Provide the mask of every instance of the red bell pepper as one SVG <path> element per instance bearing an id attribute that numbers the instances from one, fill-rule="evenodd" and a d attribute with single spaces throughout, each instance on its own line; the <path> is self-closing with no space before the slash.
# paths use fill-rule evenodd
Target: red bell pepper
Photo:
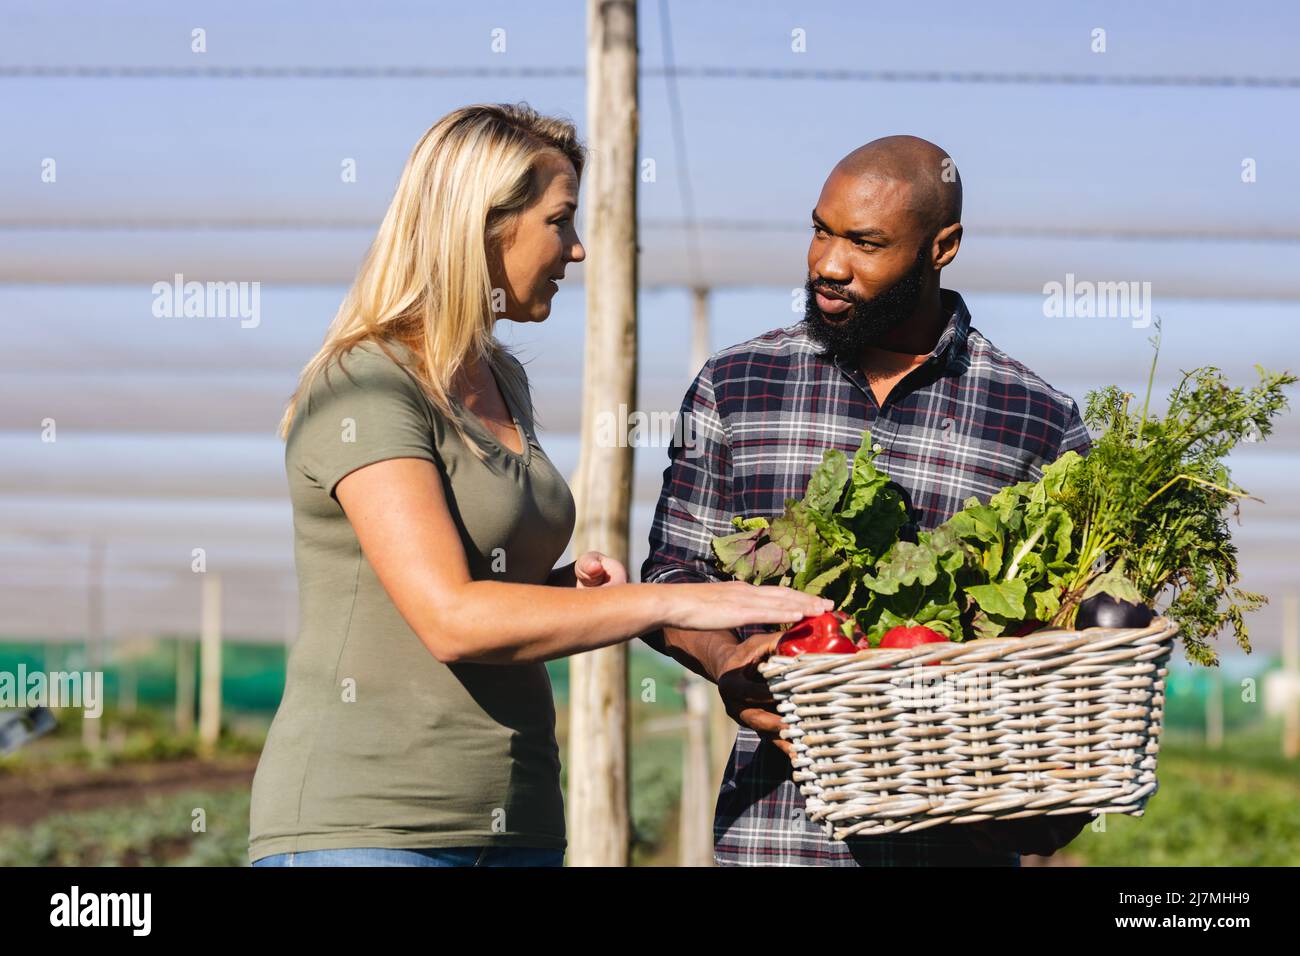
<path id="1" fill-rule="evenodd" d="M 918 625 L 912 627 L 898 626 L 885 633 L 879 645 L 880 649 L 903 649 L 915 647 L 922 644 L 943 642 L 950 643 L 950 639 L 927 627 Z M 939 661 L 928 662 L 925 666 L 937 666 Z M 902 667 L 902 663 L 891 666 Z"/>
<path id="2" fill-rule="evenodd" d="M 777 646 L 775 654 L 782 656 L 798 656 L 802 654 L 827 654 L 854 653 L 859 649 L 853 640 L 845 635 L 841 625 L 850 620 L 850 615 L 840 611 L 832 611 L 815 616 L 805 618 L 785 632 Z M 861 631 L 854 625 L 855 633 L 860 635 Z"/>
<path id="3" fill-rule="evenodd" d="M 912 627 L 900 626 L 893 628 L 882 637 L 879 647 L 892 649 L 911 648 L 923 643 L 950 642 L 948 638 L 929 628 L 924 626 L 917 625 Z"/>

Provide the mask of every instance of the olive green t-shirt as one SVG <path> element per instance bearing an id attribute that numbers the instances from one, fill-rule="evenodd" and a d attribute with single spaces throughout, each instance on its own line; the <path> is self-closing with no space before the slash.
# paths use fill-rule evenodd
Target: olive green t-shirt
<path id="1" fill-rule="evenodd" d="M 382 460 L 411 457 L 432 461 L 440 475 L 473 578 L 542 585 L 569 542 L 576 516 L 570 489 L 537 442 L 528 397 L 496 377 L 522 436 L 522 455 L 503 447 L 477 417 L 457 402 L 457 413 L 488 454 L 486 463 L 477 460 L 405 368 L 366 341 L 318 376 L 299 407 L 287 439 L 285 461 L 292 507 L 300 612 L 299 630 L 289 658 L 285 691 L 269 732 L 252 785 L 249 860 L 278 853 L 349 847 L 422 848 L 493 844 L 564 849 L 565 831 L 552 691 L 545 665 L 442 664 L 431 654 L 398 611 L 376 576 L 334 494 L 337 483 L 354 469 Z M 392 343 L 393 353 L 407 363 L 411 353 Z"/>

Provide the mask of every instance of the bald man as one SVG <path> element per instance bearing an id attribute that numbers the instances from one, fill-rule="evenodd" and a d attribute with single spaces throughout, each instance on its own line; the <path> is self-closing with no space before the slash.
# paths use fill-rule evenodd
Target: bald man
<path id="1" fill-rule="evenodd" d="M 732 515 L 778 517 L 787 498 L 800 498 L 827 447 L 853 454 L 870 428 L 878 464 L 907 494 L 911 529 L 931 529 L 953 515 L 971 495 L 986 500 L 1006 485 L 1039 478 L 1043 467 L 1070 449 L 1086 453 L 1090 443 L 1075 402 L 1000 350 L 974 328 L 962 296 L 940 286 L 940 271 L 957 257 L 962 237 L 960 176 L 950 156 L 933 143 L 911 136 L 889 136 L 848 153 L 831 171 L 812 211 L 804 321 L 720 351 L 709 359 L 686 394 L 680 413 L 692 420 L 695 446 L 671 448 L 641 580 L 661 582 L 722 581 L 711 554 L 711 538 L 730 533 Z M 1090 819 L 1086 814 L 934 827 L 920 832 L 834 841 L 805 815 L 772 699 L 754 667 L 770 648 L 772 635 L 749 628 L 739 632 L 666 630 L 646 637 L 648 643 L 715 683 L 739 729 L 719 795 L 715 818 L 715 858 L 720 865 L 1019 865 L 1019 853 L 1050 854 L 1070 841 Z"/>

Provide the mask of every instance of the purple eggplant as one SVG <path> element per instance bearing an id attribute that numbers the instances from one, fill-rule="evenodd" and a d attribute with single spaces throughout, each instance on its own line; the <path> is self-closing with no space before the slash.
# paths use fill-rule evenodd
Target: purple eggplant
<path id="1" fill-rule="evenodd" d="M 1074 626 L 1079 630 L 1095 627 L 1110 628 L 1139 628 L 1148 626 L 1154 618 L 1154 611 L 1149 607 L 1139 603 L 1123 600 L 1104 592 L 1100 592 L 1080 602 Z"/>

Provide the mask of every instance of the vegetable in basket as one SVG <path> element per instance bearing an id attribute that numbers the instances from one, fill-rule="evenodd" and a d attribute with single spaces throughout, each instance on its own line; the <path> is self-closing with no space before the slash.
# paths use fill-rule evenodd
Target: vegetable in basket
<path id="1" fill-rule="evenodd" d="M 1070 451 L 1045 467 L 1039 480 L 1010 485 L 985 502 L 972 498 L 944 524 L 905 540 L 906 511 L 902 494 L 875 464 L 868 431 L 850 467 L 842 451 L 829 449 L 812 475 L 803 500 L 787 499 L 784 514 L 775 519 L 735 517 L 736 533 L 713 539 L 714 552 L 722 571 L 755 584 L 776 582 L 833 599 L 840 611 L 851 616 L 872 647 L 897 629 L 923 627 L 948 640 L 1024 635 L 1042 627 L 1143 627 L 1150 623 L 1157 600 L 1165 599 L 1164 614 L 1178 624 L 1188 658 L 1203 664 L 1218 663 L 1207 640 L 1229 624 L 1242 648 L 1250 649 L 1244 614 L 1264 604 L 1263 596 L 1239 589 L 1237 555 L 1228 523 L 1245 491 L 1232 483 L 1224 459 L 1239 442 L 1260 440 L 1270 434 L 1273 419 L 1288 406 L 1284 389 L 1298 381 L 1294 375 L 1257 369 L 1260 383 L 1250 388 L 1230 387 L 1216 368 L 1202 368 L 1182 375 L 1162 419 L 1151 413 L 1150 396 L 1155 370 L 1154 358 L 1141 413 L 1129 410 L 1132 397 L 1111 386 L 1088 394 L 1085 422 L 1099 434 L 1086 458 Z"/>
<path id="2" fill-rule="evenodd" d="M 948 638 L 927 627 L 919 625 L 912 627 L 901 626 L 893 628 L 882 637 L 879 647 L 893 649 L 906 649 L 928 643 L 951 643 Z"/>
<path id="3" fill-rule="evenodd" d="M 1178 624 L 1188 658 L 1204 664 L 1218 663 L 1207 640 L 1229 625 L 1243 650 L 1251 650 L 1244 615 L 1266 603 L 1264 596 L 1240 589 L 1237 554 L 1229 524 L 1246 492 L 1232 483 L 1224 459 L 1239 443 L 1260 441 L 1271 433 L 1273 419 L 1288 407 L 1284 388 L 1297 382 L 1294 375 L 1256 368 L 1260 382 L 1249 388 L 1231 387 L 1215 367 L 1185 372 L 1171 394 L 1162 419 L 1150 413 L 1150 396 L 1156 364 L 1153 360 L 1141 412 L 1129 409 L 1133 397 L 1111 387 L 1090 394 L 1084 419 L 1091 428 L 1103 430 L 1089 455 L 1073 468 L 1062 499 L 1077 524 L 1079 556 L 1054 624 L 1079 626 L 1074 607 L 1100 593 L 1152 606 L 1158 598 L 1168 597 L 1163 614 Z M 1122 581 L 1134 586 L 1127 594 Z"/>
<path id="4" fill-rule="evenodd" d="M 848 615 L 839 611 L 833 611 L 805 618 L 785 632 L 776 649 L 777 655 L 794 656 L 810 653 L 827 654 L 854 653 L 860 648 L 856 642 L 861 633 Z"/>
<path id="5" fill-rule="evenodd" d="M 875 466 L 869 432 L 865 432 L 851 469 L 842 450 L 828 450 L 811 478 L 803 501 L 786 499 L 784 513 L 770 522 L 764 517 L 732 519 L 737 532 L 713 539 L 713 550 L 722 570 L 739 580 L 755 583 L 775 582 L 834 600 L 841 609 L 852 607 L 859 598 L 858 584 L 869 575 L 878 559 L 893 545 L 908 517 L 903 496 Z"/>

